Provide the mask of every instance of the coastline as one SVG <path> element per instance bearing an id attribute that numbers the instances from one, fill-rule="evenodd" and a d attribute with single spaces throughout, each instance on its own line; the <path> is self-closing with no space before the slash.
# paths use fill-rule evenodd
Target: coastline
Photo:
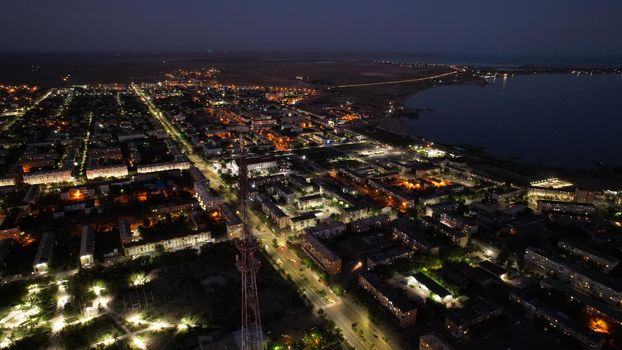
<path id="1" fill-rule="evenodd" d="M 389 133 L 395 136 L 395 141 L 391 145 L 395 147 L 404 147 L 408 144 L 425 144 L 430 142 L 444 150 L 461 157 L 471 164 L 476 164 L 479 168 L 492 173 L 499 177 L 516 184 L 525 185 L 536 179 L 554 176 L 565 178 L 584 188 L 597 188 L 602 189 L 622 187 L 622 173 L 621 169 L 599 170 L 551 167 L 541 164 L 531 163 L 516 157 L 503 157 L 492 155 L 481 147 L 470 145 L 456 145 L 440 144 L 432 140 L 402 132 L 405 128 L 399 126 L 399 119 L 405 117 L 375 117 L 352 125 L 353 129 L 379 142 L 389 144 L 386 138 L 375 135 L 377 130 L 383 133 Z"/>
<path id="2" fill-rule="evenodd" d="M 253 71 L 243 83 L 266 82 L 265 76 L 271 76 L 270 83 L 297 86 L 312 87 L 321 92 L 316 99 L 317 103 L 312 100 L 310 105 L 302 104 L 301 108 L 319 114 L 323 113 L 322 106 L 326 104 L 339 104 L 350 101 L 361 109 L 368 117 L 364 121 L 371 126 L 381 125 L 386 131 L 404 135 L 405 127 L 400 123 L 407 119 L 418 119 L 422 110 L 410 110 L 405 107 L 405 102 L 420 93 L 434 87 L 460 85 L 476 85 L 485 86 L 491 84 L 483 77 L 487 75 L 502 74 L 522 75 L 535 74 L 570 74 L 579 70 L 596 74 L 622 74 L 622 69 L 613 67 L 565 66 L 564 67 L 527 65 L 507 67 L 476 65 L 457 66 L 446 64 L 410 64 L 390 62 L 375 63 L 371 60 L 361 59 L 351 59 L 330 60 L 313 58 L 297 59 L 296 69 L 283 70 L 283 64 L 288 64 L 288 59 L 270 60 L 199 54 L 189 55 L 124 55 L 109 62 L 107 67 L 118 69 L 120 64 L 135 68 L 138 63 L 149 62 L 140 71 L 122 72 L 118 76 L 132 76 L 148 81 L 161 79 L 163 73 L 182 67 L 215 66 L 223 72 L 221 77 L 226 81 L 237 81 L 244 72 Z M 467 146 L 459 152 L 479 160 L 485 159 L 494 164 L 500 164 L 515 171 L 519 169 L 526 169 L 529 174 L 557 174 L 561 176 L 582 177 L 604 177 L 605 182 L 611 180 L 622 185 L 622 175 L 620 169 L 598 170 L 565 169 L 534 164 L 516 158 L 500 157 L 489 154 L 476 146 Z M 446 71 L 452 69 L 461 69 L 460 77 L 430 81 L 381 86 L 362 87 L 346 90 L 337 89 L 326 91 L 326 87 L 347 83 L 362 83 L 378 81 L 377 77 L 391 75 L 393 80 L 420 76 L 435 71 Z M 106 73 L 104 67 L 93 71 L 88 70 L 93 64 L 91 56 L 81 62 L 85 81 L 90 81 Z M 45 74 L 56 77 L 56 71 L 62 72 L 67 63 L 54 67 L 57 62 L 50 62 L 48 68 L 54 68 L 54 72 L 47 71 Z M 398 116 L 386 117 L 387 103 L 393 103 L 397 108 Z M 294 78 L 297 72 L 308 73 L 311 79 L 302 81 Z M 30 71 L 31 65 L 20 63 L 21 67 Z M 448 149 L 457 152 L 453 145 L 443 145 Z M 49 85 L 59 85 L 50 78 Z M 162 56 L 169 56 L 167 61 L 162 61 Z M 381 72 L 375 75 L 368 72 Z M 416 137 L 412 140 L 422 140 Z"/>
<path id="3" fill-rule="evenodd" d="M 496 155 L 488 152 L 484 146 L 471 144 L 439 144 L 446 149 L 477 161 L 483 161 L 509 169 L 513 172 L 524 173 L 526 177 L 542 177 L 556 175 L 571 178 L 582 183 L 587 187 L 622 187 L 622 166 L 613 164 L 602 163 L 595 160 L 592 161 L 593 166 L 555 166 L 535 161 L 530 161 L 523 159 L 519 156 L 503 155 Z M 434 85 L 413 87 L 412 92 L 400 99 L 398 107 L 401 111 L 391 116 L 381 116 L 371 117 L 358 123 L 364 123 L 368 128 L 373 128 L 396 135 L 400 138 L 409 138 L 414 142 L 422 142 L 429 141 L 439 145 L 438 140 L 419 134 L 413 128 L 413 124 L 417 124 L 422 112 L 433 110 L 425 107 L 409 108 L 406 102 L 422 92 L 435 87 L 469 85 L 491 85 L 494 84 L 482 78 L 478 82 L 464 81 Z M 560 75 L 579 76 L 583 73 L 575 71 L 575 66 L 539 74 L 540 75 Z M 622 75 L 619 68 L 613 68 L 609 70 L 588 75 Z M 537 74 L 531 71 L 525 71 L 512 75 L 519 76 Z M 415 115 L 408 115 L 413 111 Z"/>

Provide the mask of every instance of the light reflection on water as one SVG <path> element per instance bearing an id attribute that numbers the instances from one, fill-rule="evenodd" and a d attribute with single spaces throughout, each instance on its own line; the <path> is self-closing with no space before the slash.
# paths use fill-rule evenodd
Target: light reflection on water
<path id="1" fill-rule="evenodd" d="M 466 144 L 484 147 L 490 154 L 519 157 L 530 162 L 569 168 L 594 168 L 598 162 L 622 167 L 622 158 L 618 151 L 622 146 L 622 75 L 539 75 L 499 76 L 487 86 L 470 85 L 437 87 L 417 94 L 406 101 L 406 108 L 428 108 L 434 111 L 422 111 L 418 119 L 406 119 L 400 122 L 413 134 L 448 144 Z"/>

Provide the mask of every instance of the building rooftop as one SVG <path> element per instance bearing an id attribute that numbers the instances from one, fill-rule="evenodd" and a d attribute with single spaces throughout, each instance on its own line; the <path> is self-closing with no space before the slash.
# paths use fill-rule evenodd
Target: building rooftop
<path id="1" fill-rule="evenodd" d="M 622 293 L 622 281 L 611 277 L 601 271 L 594 269 L 589 269 L 570 260 L 538 248 L 529 247 L 527 249 L 555 263 L 563 265 L 579 274 L 580 274 L 589 279 L 613 290 L 618 293 Z"/>
<path id="2" fill-rule="evenodd" d="M 312 235 L 304 232 L 301 236 L 302 239 L 307 241 L 312 244 L 315 249 L 321 252 L 323 256 L 327 259 L 332 261 L 336 261 L 341 258 L 331 250 L 319 239 Z"/>
<path id="3" fill-rule="evenodd" d="M 90 255 L 94 255 L 95 243 L 95 233 L 89 225 L 83 227 L 81 240 L 80 251 L 80 256 Z"/>
<path id="4" fill-rule="evenodd" d="M 441 297 L 442 298 L 446 298 L 444 297 L 452 295 L 447 289 L 440 285 L 422 272 L 418 272 L 413 275 L 411 275 L 417 282 L 424 286 L 431 292 Z"/>
<path id="5" fill-rule="evenodd" d="M 307 212 L 291 218 L 292 222 L 296 222 L 314 219 L 318 218 L 317 217 L 315 213 L 316 212 Z"/>
<path id="6" fill-rule="evenodd" d="M 481 320 L 487 318 L 493 314 L 501 312 L 502 308 L 501 305 L 491 301 L 481 302 L 461 309 L 454 310 L 448 314 L 447 318 L 457 325 L 466 325 L 477 324 Z"/>
<path id="7" fill-rule="evenodd" d="M 34 261 L 33 265 L 36 265 L 49 262 L 50 257 L 51 258 L 53 251 L 55 236 L 54 232 L 46 232 L 42 234 Z"/>
<path id="8" fill-rule="evenodd" d="M 257 164 L 265 163 L 276 162 L 276 158 L 271 156 L 260 156 L 256 157 L 248 157 L 246 158 L 246 162 L 247 166 Z M 240 159 L 236 157 L 235 161 L 236 165 L 240 166 Z"/>
<path id="9" fill-rule="evenodd" d="M 484 260 L 479 263 L 479 267 L 488 272 L 498 277 L 502 276 L 508 272 L 507 269 L 504 268 L 499 265 L 492 262 L 488 260 Z"/>
<path id="10" fill-rule="evenodd" d="M 403 313 L 411 311 L 417 308 L 416 304 L 409 299 L 403 295 L 397 290 L 391 288 L 375 274 L 371 272 L 365 272 L 360 274 L 367 282 L 373 286 L 376 290 L 390 301 L 392 305 L 398 309 Z"/>

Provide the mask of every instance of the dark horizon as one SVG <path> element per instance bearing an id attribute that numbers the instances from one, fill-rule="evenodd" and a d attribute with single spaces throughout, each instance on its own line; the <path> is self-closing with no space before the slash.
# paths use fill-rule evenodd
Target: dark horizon
<path id="1" fill-rule="evenodd" d="M 9 52 L 0 50 L 0 56 L 6 63 L 17 64 L 29 63 L 34 64 L 41 60 L 73 59 L 85 63 L 106 59 L 114 60 L 151 59 L 161 59 L 178 60 L 202 60 L 208 62 L 212 60 L 313 60 L 386 60 L 398 62 L 480 65 L 490 64 L 512 66 L 534 65 L 547 66 L 571 66 L 591 68 L 608 67 L 622 67 L 622 54 L 591 53 L 587 54 L 553 53 L 532 54 L 518 53 L 475 53 L 406 51 L 392 50 L 360 51 L 352 50 L 348 51 L 342 50 L 249 50 L 215 51 L 184 50 L 124 51 L 35 51 Z"/>
<path id="2" fill-rule="evenodd" d="M 484 52 L 436 51 L 398 50 L 330 50 L 326 49 L 306 50 L 301 49 L 291 50 L 280 49 L 248 50 L 239 49 L 235 50 L 194 50 L 190 49 L 184 50 L 117 50 L 111 49 L 99 50 L 26 50 L 8 51 L 0 49 L 0 55 L 118 55 L 207 55 L 220 56 L 227 55 L 236 57 L 241 56 L 296 56 L 311 57 L 321 55 L 331 57 L 347 56 L 360 57 L 364 55 L 374 56 L 385 55 L 414 56 L 459 56 L 471 57 L 480 56 L 503 57 L 529 56 L 534 57 L 622 57 L 622 52 L 602 52 L 582 53 L 564 52 L 566 53 L 536 52 L 529 53 L 521 52 Z"/>
<path id="3" fill-rule="evenodd" d="M 554 54 L 575 55 L 593 54 L 606 55 L 622 55 L 622 42 L 618 37 L 622 30 L 622 3 L 614 0 L 592 2 L 553 0 L 543 3 L 537 1 L 505 2 L 486 0 L 470 3 L 454 0 L 431 3 L 418 3 L 396 0 L 380 4 L 371 0 L 305 3 L 270 0 L 259 3 L 246 1 L 212 2 L 189 0 L 182 3 L 161 1 L 121 1 L 89 2 L 62 0 L 48 3 L 32 0 L 6 1 L 0 4 L 0 35 L 4 52 L 184 52 L 193 51 L 316 52 L 320 51 L 395 52 L 458 52 L 464 54 L 504 54 L 541 55 Z"/>

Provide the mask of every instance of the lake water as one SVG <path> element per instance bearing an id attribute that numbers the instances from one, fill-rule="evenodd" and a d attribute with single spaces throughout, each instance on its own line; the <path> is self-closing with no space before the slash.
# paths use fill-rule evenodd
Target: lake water
<path id="1" fill-rule="evenodd" d="M 428 108 L 434 110 L 421 112 L 418 119 L 401 118 L 401 123 L 413 134 L 446 144 L 465 144 L 482 147 L 490 154 L 501 156 L 517 157 L 529 162 L 563 168 L 596 168 L 596 161 L 614 166 L 622 166 L 622 75 L 547 75 L 543 74 L 498 78 L 488 86 L 462 85 L 437 87 L 418 93 L 406 101 L 406 108 Z"/>

